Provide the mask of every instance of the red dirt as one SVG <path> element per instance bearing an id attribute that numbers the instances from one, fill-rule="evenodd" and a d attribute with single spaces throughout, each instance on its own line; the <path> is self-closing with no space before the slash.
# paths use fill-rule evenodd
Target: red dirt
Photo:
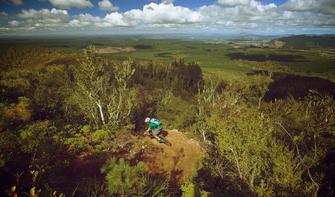
<path id="1" fill-rule="evenodd" d="M 167 132 L 166 138 L 172 145 L 171 147 L 164 144 L 159 143 L 156 139 L 152 139 L 149 137 L 145 137 L 144 143 L 141 147 L 143 152 L 139 160 L 143 162 L 147 165 L 149 173 L 153 175 L 161 175 L 168 176 L 170 180 L 175 181 L 180 184 L 185 183 L 188 179 L 192 178 L 200 167 L 201 163 L 201 159 L 204 155 L 204 151 L 198 142 L 192 139 L 187 138 L 184 134 L 175 130 L 171 130 Z"/>

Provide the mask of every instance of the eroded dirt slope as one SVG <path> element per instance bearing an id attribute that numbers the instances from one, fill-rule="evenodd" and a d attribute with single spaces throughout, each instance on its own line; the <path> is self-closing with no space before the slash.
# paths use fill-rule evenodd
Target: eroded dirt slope
<path id="1" fill-rule="evenodd" d="M 148 173 L 155 175 L 163 175 L 180 184 L 183 183 L 193 176 L 196 171 L 200 168 L 201 162 L 204 152 L 199 143 L 193 139 L 189 139 L 182 133 L 175 130 L 170 130 L 165 132 L 166 134 L 166 138 L 173 146 L 169 146 L 160 143 L 155 139 L 149 137 L 145 137 L 143 145 L 141 147 L 142 153 L 138 159 L 143 162 L 148 166 Z"/>

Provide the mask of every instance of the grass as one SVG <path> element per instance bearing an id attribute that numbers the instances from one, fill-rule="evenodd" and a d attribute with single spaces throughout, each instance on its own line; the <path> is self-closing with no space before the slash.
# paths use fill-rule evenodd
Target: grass
<path id="1" fill-rule="evenodd" d="M 101 56 L 110 59 L 122 60 L 131 59 L 142 62 L 169 63 L 175 59 L 182 58 L 187 62 L 195 62 L 202 66 L 203 70 L 220 70 L 231 71 L 239 73 L 246 73 L 251 71 L 257 67 L 262 62 L 241 60 L 232 60 L 227 55 L 231 53 L 242 53 L 246 55 L 291 55 L 303 57 L 303 61 L 284 62 L 274 61 L 266 62 L 269 64 L 286 66 L 290 70 L 294 72 L 310 73 L 316 75 L 333 76 L 335 73 L 335 53 L 329 49 L 322 49 L 318 48 L 308 49 L 290 49 L 286 48 L 282 49 L 250 47 L 250 44 L 245 44 L 234 41 L 233 43 L 227 44 L 228 42 L 211 43 L 199 40 L 158 39 L 145 39 L 118 37 L 87 37 L 77 38 L 31 39 L 0 40 L 0 52 L 10 47 L 41 47 L 61 49 L 65 51 L 78 52 L 89 45 L 94 45 L 99 48 L 108 47 L 128 47 L 147 46 L 132 52 L 125 52 L 110 54 L 102 54 Z M 262 69 L 270 70 L 273 68 L 266 68 L 262 67 Z"/>

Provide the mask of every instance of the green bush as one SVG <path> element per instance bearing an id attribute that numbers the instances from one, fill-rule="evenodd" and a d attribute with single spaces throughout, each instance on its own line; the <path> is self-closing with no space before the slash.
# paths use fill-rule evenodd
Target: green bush
<path id="1" fill-rule="evenodd" d="M 182 197 L 206 197 L 210 194 L 207 192 L 199 189 L 196 184 L 192 183 L 186 183 L 181 186 L 182 193 Z"/>
<path id="2" fill-rule="evenodd" d="M 110 195 L 125 196 L 160 196 L 166 191 L 167 185 L 167 181 L 157 179 L 153 179 L 145 175 L 145 168 L 144 163 L 140 162 L 133 166 L 132 166 L 126 161 L 123 158 L 119 159 L 113 158 L 108 160 L 105 165 L 101 169 L 102 173 L 106 174 L 105 178 L 108 192 Z"/>
<path id="3" fill-rule="evenodd" d="M 113 158 L 108 160 L 106 164 L 100 169 L 102 173 L 106 174 L 105 178 L 107 183 L 107 188 L 110 195 L 140 195 L 145 193 L 146 180 L 144 176 L 144 172 L 145 168 L 143 163 L 139 163 L 134 166 L 130 166 L 124 159 L 118 159 Z"/>
<path id="4" fill-rule="evenodd" d="M 22 152 L 30 153 L 43 152 L 48 152 L 54 143 L 53 136 L 57 131 L 57 128 L 54 126 L 48 121 L 43 121 L 41 122 L 36 122 L 21 129 L 19 132 L 21 148 Z"/>
<path id="5" fill-rule="evenodd" d="M 188 127 L 195 123 L 196 119 L 196 107 L 191 103 L 186 101 L 180 97 L 175 96 L 170 92 L 166 93 L 165 93 L 161 100 L 158 102 L 157 109 L 157 117 L 158 117 L 165 123 L 167 128 L 173 128 L 180 129 Z"/>
<path id="6" fill-rule="evenodd" d="M 214 104 L 218 107 L 209 109 L 210 113 L 206 113 L 208 117 L 203 120 L 209 130 L 214 131 L 215 138 L 212 142 L 216 151 L 215 155 L 220 156 L 207 162 L 216 164 L 213 166 L 209 165 L 210 171 L 224 179 L 231 179 L 233 185 L 239 184 L 241 189 L 243 184 L 247 185 L 249 190 L 260 196 L 271 196 L 279 194 L 286 196 L 291 196 L 297 193 L 307 195 L 316 195 L 321 184 L 322 170 L 316 171 L 320 162 L 332 148 L 335 140 L 334 129 L 335 113 L 335 103 L 331 97 L 313 93 L 301 100 L 287 99 L 289 100 L 280 100 L 273 103 L 263 103 L 260 107 L 256 105 L 251 105 L 247 100 L 241 99 L 234 99 L 234 94 L 227 94 L 227 92 L 220 95 L 223 97 Z"/>
<path id="7" fill-rule="evenodd" d="M 107 151 L 113 151 L 115 147 L 114 146 L 114 141 L 115 137 L 113 131 L 105 129 L 99 129 L 94 131 L 90 125 L 84 125 L 80 129 L 69 127 L 60 137 L 64 144 L 67 145 L 69 151 L 78 154 L 82 154 L 87 155 L 85 154 L 91 153 L 92 149 L 96 153 L 101 153 Z"/>

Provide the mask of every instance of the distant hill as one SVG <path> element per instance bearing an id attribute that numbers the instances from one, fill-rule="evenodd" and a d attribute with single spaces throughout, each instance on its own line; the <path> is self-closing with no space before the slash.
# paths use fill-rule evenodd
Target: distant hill
<path id="1" fill-rule="evenodd" d="M 298 35 L 296 36 L 292 36 L 275 39 L 270 41 L 269 44 L 277 48 L 309 48 L 324 47 L 335 48 L 335 35 L 330 35 L 314 36 L 302 35 Z"/>

